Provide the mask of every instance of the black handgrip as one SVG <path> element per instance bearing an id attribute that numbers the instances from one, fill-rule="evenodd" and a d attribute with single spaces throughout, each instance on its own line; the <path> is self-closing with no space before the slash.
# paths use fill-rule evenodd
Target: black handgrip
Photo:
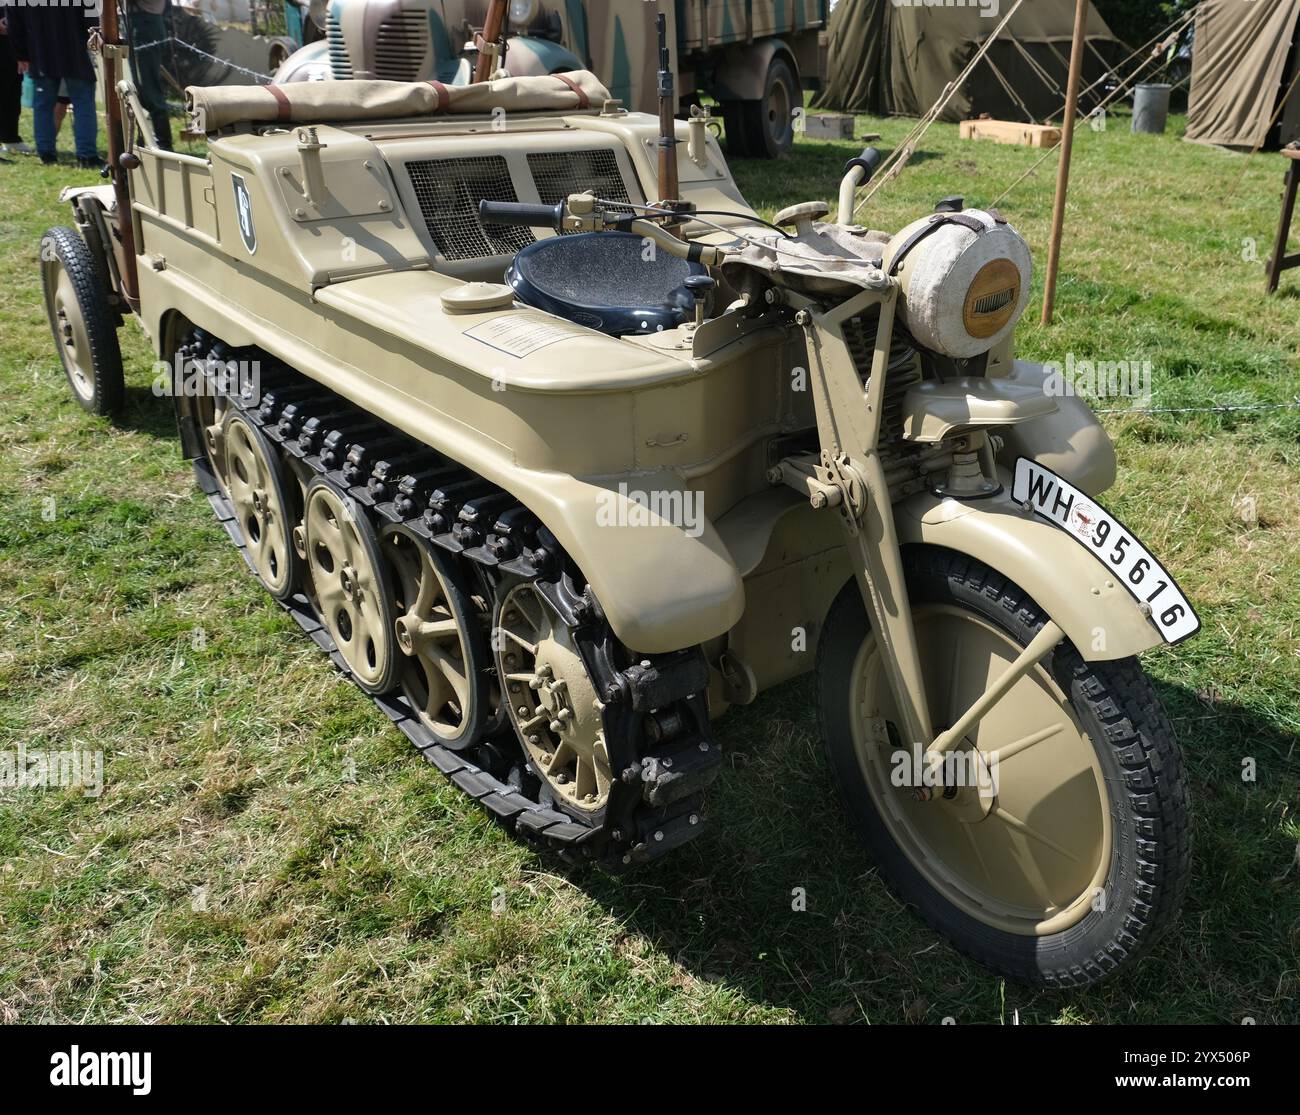
<path id="1" fill-rule="evenodd" d="M 550 206 L 539 204 L 494 201 L 483 199 L 479 205 L 479 217 L 482 224 L 489 225 L 507 225 L 561 229 L 564 215 L 564 202 Z"/>
<path id="2" fill-rule="evenodd" d="M 876 148 L 869 146 L 863 150 L 861 155 L 847 161 L 842 172 L 846 174 L 854 167 L 860 167 L 864 170 L 863 184 L 870 180 L 883 161 L 883 156 Z"/>

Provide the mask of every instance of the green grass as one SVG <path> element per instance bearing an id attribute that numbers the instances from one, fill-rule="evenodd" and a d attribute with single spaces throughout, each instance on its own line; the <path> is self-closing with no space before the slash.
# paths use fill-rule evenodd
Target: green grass
<path id="1" fill-rule="evenodd" d="M 1296 1021 L 1300 981 L 1299 823 L 1300 645 L 1296 604 L 1300 599 L 1300 410 L 1109 418 L 1123 470 L 1107 501 L 1166 561 L 1201 610 L 1205 631 L 1185 646 L 1145 657 L 1186 751 L 1195 811 L 1195 870 L 1182 920 L 1140 968 L 1088 992 L 1046 993 L 1006 984 L 961 958 L 890 896 L 842 820 L 823 760 L 807 680 L 781 687 L 717 723 L 728 764 L 711 796 L 709 832 L 664 862 L 623 877 L 560 869 L 509 839 L 410 748 L 255 586 L 180 461 L 168 404 L 149 393 L 151 354 L 133 323 L 122 330 L 131 393 L 118 424 L 88 417 L 74 405 L 54 355 L 40 300 L 36 245 L 45 226 L 67 222 L 58 187 L 93 175 L 25 160 L 0 167 L 0 376 L 0 747 L 103 749 L 105 793 L 0 790 L 0 1021 L 216 1021 L 939 1022 L 1183 1022 Z M 1117 119 L 1107 133 L 1079 135 L 1056 324 L 1041 329 L 1033 309 L 1019 332 L 1024 356 L 1152 360 L 1156 406 L 1280 403 L 1296 397 L 1300 272 L 1266 300 L 1260 264 L 1241 259 L 1246 237 L 1266 256 L 1276 218 L 1281 159 L 1259 155 L 1231 198 L 1244 158 L 1179 142 L 1180 120 L 1165 137 L 1131 137 Z M 864 211 L 865 223 L 892 231 L 951 193 L 986 204 L 1038 156 L 1028 149 L 964 143 L 945 125 L 932 130 L 916 163 Z M 794 159 L 734 167 L 743 190 L 767 214 L 789 203 L 834 194 L 840 166 L 856 146 L 800 140 Z M 1051 160 L 1000 205 L 1043 259 L 1053 180 Z M 896 143 L 911 122 L 859 120 Z M 807 912 L 791 910 L 794 887 L 806 889 Z M 1254 497 L 1257 519 L 1243 521 L 1241 497 Z M 1241 780 L 1244 758 L 1256 760 L 1257 781 Z"/>

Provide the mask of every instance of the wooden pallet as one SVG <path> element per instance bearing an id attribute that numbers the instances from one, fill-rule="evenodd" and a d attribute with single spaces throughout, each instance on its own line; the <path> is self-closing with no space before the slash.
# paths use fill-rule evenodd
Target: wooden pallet
<path id="1" fill-rule="evenodd" d="M 1045 149 L 1057 146 L 1061 140 L 1061 130 L 1054 126 L 988 119 L 974 119 L 960 122 L 961 139 L 986 140 L 1004 144 L 1013 144 Z"/>

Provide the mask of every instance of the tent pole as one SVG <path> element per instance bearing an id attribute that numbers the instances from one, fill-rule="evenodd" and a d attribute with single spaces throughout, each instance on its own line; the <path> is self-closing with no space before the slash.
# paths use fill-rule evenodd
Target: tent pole
<path id="1" fill-rule="evenodd" d="M 1076 12 L 1061 142 L 1061 149 L 1046 276 L 1042 317 L 1042 325 L 1050 325 L 1053 317 L 1062 236 L 1070 172 L 1075 120 L 1080 91 L 1086 34 L 1089 0 L 1076 0 Z"/>

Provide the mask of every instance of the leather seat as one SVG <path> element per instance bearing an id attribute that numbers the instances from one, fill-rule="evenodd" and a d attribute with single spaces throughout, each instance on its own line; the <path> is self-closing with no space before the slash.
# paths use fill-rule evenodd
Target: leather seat
<path id="1" fill-rule="evenodd" d="M 518 252 L 505 277 L 521 302 L 614 336 L 652 332 L 677 327 L 694 314 L 694 299 L 683 283 L 690 276 L 708 273 L 702 264 L 682 260 L 658 248 L 631 232 L 598 232 L 544 238 Z"/>

